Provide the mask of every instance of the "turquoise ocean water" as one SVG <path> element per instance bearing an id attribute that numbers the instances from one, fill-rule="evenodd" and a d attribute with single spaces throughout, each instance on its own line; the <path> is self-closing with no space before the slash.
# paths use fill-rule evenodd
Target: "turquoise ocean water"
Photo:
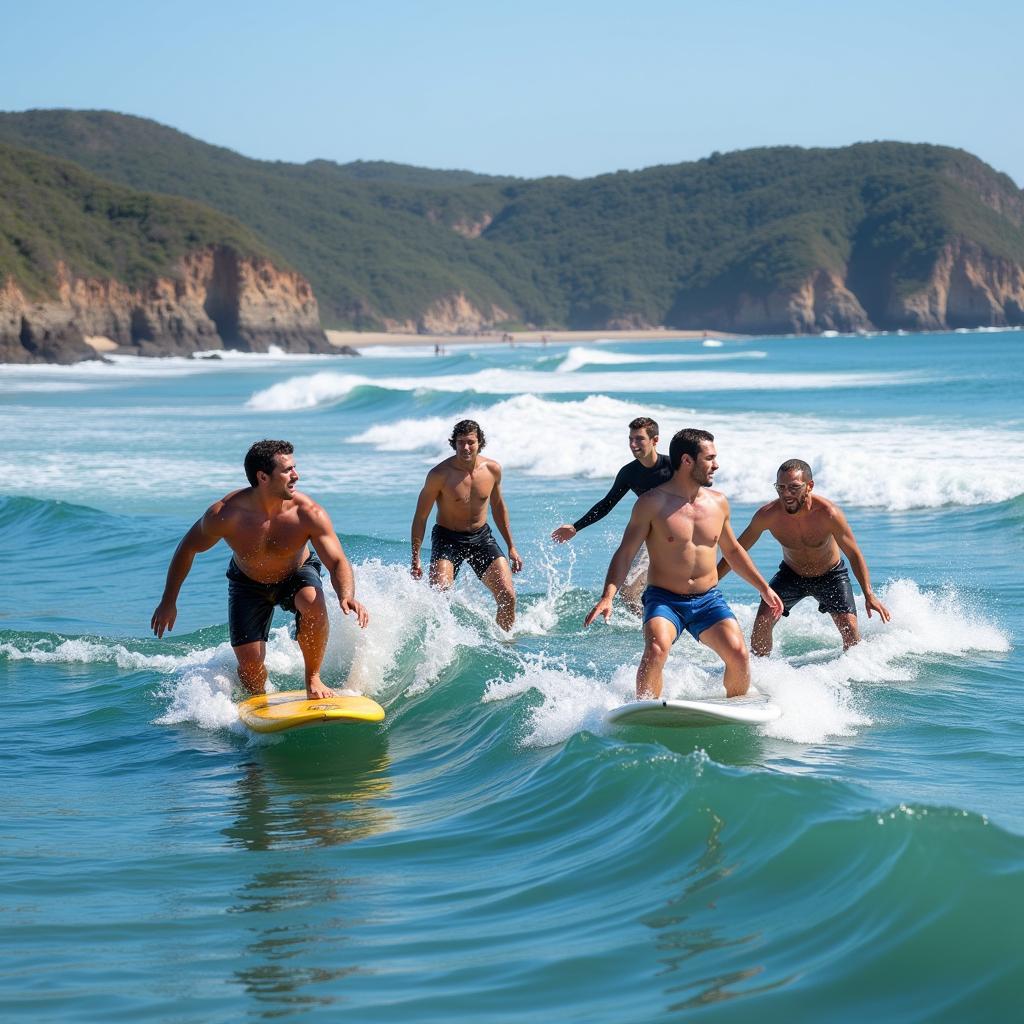
<path id="1" fill-rule="evenodd" d="M 0 841 L 0 1004 L 18 1020 L 226 1022 L 244 1019 L 449 1022 L 572 1021 L 949 1021 L 1014 1019 L 1024 987 L 1024 821 L 1021 623 L 1024 610 L 1024 346 L 1019 332 L 542 346 L 368 350 L 362 359 L 268 356 L 142 361 L 75 367 L 0 367 L 0 545 L 2 837 Z M 770 491 L 778 463 L 799 456 L 815 466 L 818 490 L 846 509 L 893 622 L 863 621 L 865 643 L 843 656 L 831 622 L 806 601 L 778 629 L 774 657 L 754 665 L 755 681 L 785 713 L 767 728 L 605 731 L 601 714 L 630 696 L 641 639 L 626 613 L 582 631 L 630 503 L 560 548 L 546 540 L 553 527 L 582 515 L 628 458 L 626 423 L 653 414 L 665 439 L 684 425 L 713 430 L 737 533 Z M 199 557 L 182 593 L 176 630 L 160 641 L 146 634 L 178 538 L 213 499 L 244 483 L 240 459 L 253 439 L 292 439 L 304 489 L 326 505 L 356 568 L 358 592 L 374 619 L 364 634 L 335 613 L 326 678 L 365 690 L 388 709 L 383 727 L 309 730 L 271 739 L 248 736 L 233 712 L 223 546 Z M 452 595 L 438 595 L 408 576 L 408 533 L 415 497 L 454 420 L 477 417 L 504 472 L 513 530 L 525 563 L 514 643 L 497 634 L 490 597 L 467 571 Z M 722 684 L 715 658 L 684 637 L 669 662 L 667 696 L 713 694 Z M 300 656 L 279 612 L 267 662 L 278 688 L 301 686 Z M 757 597 L 733 574 L 723 588 L 747 630 Z M 778 546 L 765 536 L 753 553 L 766 576 L 779 562 Z"/>

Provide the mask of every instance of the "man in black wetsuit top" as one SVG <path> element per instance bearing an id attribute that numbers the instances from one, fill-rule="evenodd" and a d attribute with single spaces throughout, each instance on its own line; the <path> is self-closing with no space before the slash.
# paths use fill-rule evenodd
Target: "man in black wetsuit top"
<path id="1" fill-rule="evenodd" d="M 629 446 L 634 456 L 634 461 L 622 467 L 618 472 L 609 492 L 574 524 L 563 524 L 550 535 L 555 542 L 562 543 L 569 541 L 581 530 L 604 518 L 630 490 L 638 497 L 648 491 L 667 482 L 673 475 L 668 454 L 658 454 L 659 426 L 650 417 L 639 417 L 629 423 Z M 641 595 L 646 585 L 648 562 L 646 547 L 641 547 L 618 594 L 628 609 L 638 616 L 642 613 Z"/>

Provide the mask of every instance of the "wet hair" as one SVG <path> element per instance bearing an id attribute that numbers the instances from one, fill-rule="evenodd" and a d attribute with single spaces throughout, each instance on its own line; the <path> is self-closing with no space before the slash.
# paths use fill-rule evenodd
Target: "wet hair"
<path id="1" fill-rule="evenodd" d="M 479 449 L 481 450 L 485 447 L 486 441 L 484 432 L 476 421 L 469 419 L 458 421 L 453 428 L 449 443 L 452 448 L 456 449 L 456 440 L 458 436 L 475 433 L 479 441 Z"/>
<path id="2" fill-rule="evenodd" d="M 777 475 L 781 475 L 793 471 L 800 471 L 803 475 L 804 482 L 813 482 L 813 474 L 810 465 L 804 461 L 799 459 L 791 459 L 784 462 L 778 469 Z"/>
<path id="3" fill-rule="evenodd" d="M 631 431 L 638 430 L 645 430 L 649 439 L 653 439 L 659 436 L 659 428 L 656 421 L 648 417 L 637 417 L 628 424 Z"/>
<path id="4" fill-rule="evenodd" d="M 253 444 L 246 454 L 244 461 L 245 474 L 251 486 L 258 486 L 257 473 L 261 471 L 270 475 L 275 469 L 274 457 L 279 454 L 291 455 L 294 451 L 294 447 L 289 441 L 264 439 Z"/>
<path id="5" fill-rule="evenodd" d="M 683 455 L 688 455 L 695 461 L 699 455 L 701 442 L 714 442 L 714 435 L 705 430 L 697 428 L 684 428 L 676 433 L 673 437 L 670 444 L 670 464 L 673 472 L 678 471 Z"/>

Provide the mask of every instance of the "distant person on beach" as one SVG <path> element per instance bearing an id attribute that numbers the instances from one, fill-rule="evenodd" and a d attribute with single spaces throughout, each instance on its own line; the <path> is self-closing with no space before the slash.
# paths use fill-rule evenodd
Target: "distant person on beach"
<path id="1" fill-rule="evenodd" d="M 321 682 L 320 671 L 329 633 L 327 609 L 320 572 L 326 566 L 342 612 L 353 613 L 362 628 L 370 621 L 366 610 L 355 598 L 354 574 L 326 511 L 308 496 L 295 490 L 298 478 L 291 442 L 265 439 L 252 445 L 244 459 L 244 469 L 251 486 L 232 492 L 212 505 L 181 539 L 170 563 L 163 595 L 151 619 L 151 627 L 158 638 L 175 625 L 177 597 L 197 555 L 224 539 L 233 552 L 227 571 L 229 632 L 241 684 L 250 694 L 264 694 L 267 677 L 264 657 L 275 605 L 295 613 L 296 637 L 303 656 L 306 693 L 310 700 L 333 696 L 333 691 Z"/>
<path id="2" fill-rule="evenodd" d="M 635 460 L 620 468 L 608 493 L 573 524 L 564 524 L 552 531 L 551 538 L 559 544 L 570 540 L 581 530 L 603 519 L 631 489 L 637 497 L 671 479 L 673 473 L 668 455 L 658 453 L 659 427 L 656 421 L 648 417 L 638 417 L 629 423 L 628 443 Z M 627 608 L 639 617 L 642 612 L 641 594 L 647 583 L 648 557 L 646 547 L 641 547 L 627 574 L 619 596 Z"/>
<path id="3" fill-rule="evenodd" d="M 496 621 L 502 630 L 511 631 L 515 618 L 516 597 L 511 574 L 521 571 L 522 562 L 512 539 L 509 515 L 501 490 L 502 469 L 496 461 L 480 454 L 487 441 L 478 422 L 466 419 L 455 424 L 449 442 L 456 454 L 434 467 L 428 474 L 419 496 L 411 528 L 412 577 L 422 579 L 421 550 L 427 521 L 432 507 L 437 505 L 437 519 L 431 535 L 430 585 L 443 590 L 451 588 L 464 561 L 493 594 L 497 607 Z M 487 521 L 489 505 L 493 511 L 494 520 L 508 547 L 507 560 L 496 542 Z"/>
<path id="4" fill-rule="evenodd" d="M 847 567 L 840 554 L 846 554 L 863 593 L 868 617 L 875 611 L 885 623 L 890 620 L 890 613 L 873 592 L 867 565 L 843 512 L 831 501 L 813 493 L 814 485 L 811 467 L 800 459 L 791 459 L 779 466 L 775 488 L 779 496 L 759 509 L 737 540 L 744 550 L 751 549 L 766 529 L 782 546 L 783 560 L 769 584 L 782 598 L 786 617 L 794 605 L 806 597 L 818 600 L 819 612 L 830 614 L 838 628 L 845 651 L 860 641 L 854 597 Z M 774 626 L 778 618 L 762 601 L 757 613 L 751 635 L 751 649 L 756 656 L 767 656 L 772 652 Z M 718 564 L 719 581 L 729 572 L 731 560 L 727 554 Z"/>
<path id="5" fill-rule="evenodd" d="M 689 427 L 673 435 L 669 454 L 673 475 L 668 482 L 644 493 L 636 502 L 622 540 L 611 561 L 601 599 L 588 614 L 583 625 L 588 626 L 600 615 L 610 620 L 613 599 L 639 546 L 646 543 L 650 560 L 648 585 L 643 594 L 644 650 L 636 675 L 637 699 L 660 698 L 663 685 L 663 669 L 673 644 L 684 629 L 718 655 L 725 665 L 724 682 L 727 697 L 740 696 L 748 691 L 750 682 L 749 656 L 740 626 L 717 586 L 716 556 L 719 546 L 741 576 L 761 593 L 764 604 L 778 616 L 782 611 L 783 603 L 758 572 L 744 549 L 738 544 L 730 524 L 729 502 L 722 493 L 709 489 L 718 466 L 713 434 Z"/>

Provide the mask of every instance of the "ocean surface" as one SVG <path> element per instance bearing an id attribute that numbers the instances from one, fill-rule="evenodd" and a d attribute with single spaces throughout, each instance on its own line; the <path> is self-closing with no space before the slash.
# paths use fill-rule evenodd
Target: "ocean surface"
<path id="1" fill-rule="evenodd" d="M 458 347 L 366 350 L 362 358 L 263 356 L 113 362 L 69 368 L 0 366 L 0 647 L 4 711 L 0 718 L 0 1003 L 8 1020 L 230 1022 L 248 1019 L 366 1022 L 935 1021 L 1004 1021 L 1017 1017 L 1024 985 L 1024 572 L 1024 333 L 994 331 L 933 335 Z M 777 464 L 798 456 L 814 466 L 818 491 L 844 506 L 893 621 L 860 618 L 865 642 L 844 655 L 831 620 L 805 601 L 776 629 L 776 652 L 753 667 L 755 684 L 782 705 L 783 717 L 766 727 L 606 730 L 602 713 L 630 697 L 642 636 L 627 612 L 583 631 L 633 498 L 564 547 L 548 541 L 551 529 L 583 514 L 629 457 L 626 423 L 641 413 L 658 419 L 664 443 L 683 425 L 712 430 L 737 534 L 772 491 Z M 226 547 L 200 555 L 181 593 L 176 630 L 158 641 L 147 630 L 176 541 L 213 500 L 243 484 L 242 455 L 261 436 L 293 440 L 302 488 L 328 508 L 373 621 L 363 634 L 335 608 L 325 679 L 369 693 L 388 710 L 385 723 L 255 738 L 237 722 L 226 620 Z M 492 599 L 467 569 L 449 596 L 409 578 L 409 525 L 426 470 L 446 456 L 452 423 L 477 417 L 504 472 L 504 489 L 525 571 L 517 578 L 520 614 L 511 643 L 494 626 Z M 709 652 L 683 637 L 668 662 L 666 696 L 720 693 L 721 669 Z M 276 688 L 301 687 L 301 658 L 279 611 L 267 661 Z M 757 595 L 732 573 L 722 587 L 748 633 Z M 779 564 L 779 546 L 766 534 L 752 552 L 766 576 Z"/>

